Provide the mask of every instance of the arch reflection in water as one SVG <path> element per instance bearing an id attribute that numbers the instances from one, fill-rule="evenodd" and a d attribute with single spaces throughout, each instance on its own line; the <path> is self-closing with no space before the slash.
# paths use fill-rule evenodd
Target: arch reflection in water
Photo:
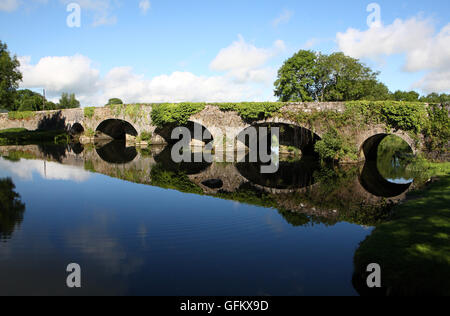
<path id="1" fill-rule="evenodd" d="M 412 154 L 412 149 L 404 140 L 399 137 L 394 135 L 380 134 L 369 139 L 364 146 L 365 153 L 368 158 L 361 173 L 360 178 L 361 185 L 370 193 L 376 196 L 389 198 L 398 196 L 408 190 L 414 181 L 413 176 L 409 175 L 407 169 L 408 159 Z"/>
<path id="2" fill-rule="evenodd" d="M 208 168 L 212 164 L 202 159 L 202 162 L 195 162 L 194 156 L 198 155 L 203 158 L 203 156 L 198 153 L 191 152 L 191 157 L 190 161 L 193 162 L 187 162 L 175 163 L 172 159 L 171 155 L 172 151 L 172 146 L 166 146 L 163 151 L 158 154 L 154 156 L 155 161 L 163 167 L 164 169 L 174 171 L 182 171 L 187 175 L 191 175 L 200 173 Z"/>
<path id="3" fill-rule="evenodd" d="M 126 147 L 126 143 L 123 141 L 115 141 L 110 142 L 103 146 L 96 149 L 97 153 L 102 160 L 109 163 L 114 164 L 125 164 L 130 162 L 134 160 L 138 155 L 137 151 L 135 147 Z"/>
<path id="4" fill-rule="evenodd" d="M 279 189 L 297 189 L 307 187 L 313 185 L 315 181 L 314 178 L 314 172 L 320 169 L 320 165 L 312 159 L 304 159 L 292 162 L 286 161 L 280 161 L 278 171 L 272 174 L 264 174 L 260 172 L 261 163 L 256 163 L 240 162 L 235 165 L 242 176 L 252 183 L 268 188 Z M 248 162 L 248 159 L 243 160 Z"/>
<path id="5" fill-rule="evenodd" d="M 390 198 L 398 196 L 402 194 L 408 190 L 411 186 L 413 181 L 405 184 L 395 183 L 389 181 L 384 178 L 379 171 L 376 161 L 367 161 L 364 166 L 360 176 L 360 182 L 364 189 L 368 192 L 376 196 L 381 197 Z"/>

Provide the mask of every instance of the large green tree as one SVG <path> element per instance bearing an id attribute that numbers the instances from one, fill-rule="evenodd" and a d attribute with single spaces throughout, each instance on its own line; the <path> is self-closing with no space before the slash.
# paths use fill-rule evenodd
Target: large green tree
<path id="1" fill-rule="evenodd" d="M 22 75 L 19 70 L 20 64 L 16 56 L 11 56 L 11 55 L 6 44 L 0 41 L 0 108 L 12 110 L 14 106 L 14 100 L 16 91 L 19 86 L 19 83 L 22 79 Z"/>
<path id="2" fill-rule="evenodd" d="M 357 60 L 341 53 L 334 53 L 330 55 L 326 55 L 306 50 L 301 50 L 285 62 L 278 72 L 278 78 L 275 84 L 275 95 L 279 97 L 280 101 L 341 101 L 367 99 L 372 100 L 386 100 L 389 96 L 389 92 L 388 88 L 377 80 L 378 73 L 373 71 Z"/>

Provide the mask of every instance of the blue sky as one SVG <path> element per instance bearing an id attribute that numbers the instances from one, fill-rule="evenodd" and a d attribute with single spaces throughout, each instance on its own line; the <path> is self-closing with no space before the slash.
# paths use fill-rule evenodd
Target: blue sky
<path id="1" fill-rule="evenodd" d="M 373 1 L 299 1 L 229 0 L 225 1 L 177 0 L 81 0 L 77 1 L 55 0 L 0 0 L 0 39 L 8 44 L 10 50 L 20 57 L 24 76 L 22 87 L 37 89 L 46 88 L 50 96 L 56 98 L 62 91 L 75 92 L 84 105 L 101 105 L 110 97 L 120 97 L 130 102 L 272 100 L 276 71 L 288 57 L 300 49 L 305 48 L 324 52 L 343 51 L 347 54 L 360 59 L 381 73 L 380 78 L 390 89 L 415 90 L 421 93 L 436 92 L 450 92 L 450 4 L 448 0 L 436 1 L 377 1 L 381 15 L 381 24 L 369 27 L 366 19 L 370 13 L 365 9 Z M 66 5 L 73 1 L 81 6 L 81 28 L 68 28 Z"/>

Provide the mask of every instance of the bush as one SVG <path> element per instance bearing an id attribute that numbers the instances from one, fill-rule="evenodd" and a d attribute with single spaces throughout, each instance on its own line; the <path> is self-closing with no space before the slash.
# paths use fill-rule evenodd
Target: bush
<path id="1" fill-rule="evenodd" d="M 92 129 L 91 128 L 87 128 L 85 131 L 85 136 L 90 137 L 94 137 L 96 132 Z"/>
<path id="2" fill-rule="evenodd" d="M 92 118 L 94 115 L 95 111 L 95 107 L 85 107 L 84 110 L 84 116 L 90 118 Z"/>
<path id="3" fill-rule="evenodd" d="M 142 132 L 140 136 L 140 138 L 141 140 L 146 142 L 150 142 L 152 137 L 152 133 L 150 132 Z"/>
<path id="4" fill-rule="evenodd" d="M 318 141 L 315 145 L 315 150 L 319 155 L 319 156 L 322 161 L 327 160 L 338 160 L 340 157 L 340 153 L 342 149 L 343 145 L 343 141 L 334 128 L 324 135 L 322 140 Z"/>
<path id="5" fill-rule="evenodd" d="M 164 104 L 154 105 L 152 110 L 151 117 L 154 125 L 155 125 L 159 128 L 169 125 L 185 125 L 188 121 L 191 116 L 202 111 L 205 107 L 205 103 L 183 103 L 171 104 L 168 103 Z"/>
<path id="6" fill-rule="evenodd" d="M 18 111 L 10 111 L 12 112 L 8 112 L 8 118 L 12 120 L 20 120 L 33 118 L 35 115 L 36 114 L 32 111 L 26 111 L 22 112 Z"/>
<path id="7" fill-rule="evenodd" d="M 448 151 L 448 145 L 450 141 L 450 119 L 448 114 L 448 110 L 443 106 L 431 106 L 428 110 L 429 123 L 426 128 L 424 135 L 426 138 L 426 146 L 429 151 L 433 151 L 437 150 L 443 152 Z"/>
<path id="8" fill-rule="evenodd" d="M 221 111 L 236 111 L 242 118 L 244 120 L 248 122 L 270 118 L 280 111 L 280 109 L 286 105 L 286 103 L 278 102 L 244 102 L 240 103 L 220 103 L 216 104 Z"/>

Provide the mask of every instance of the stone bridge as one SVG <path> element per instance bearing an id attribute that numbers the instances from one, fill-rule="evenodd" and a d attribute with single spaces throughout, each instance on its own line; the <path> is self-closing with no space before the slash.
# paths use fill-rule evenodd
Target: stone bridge
<path id="1" fill-rule="evenodd" d="M 86 116 L 84 109 L 68 109 L 64 110 L 35 112 L 32 116 L 26 119 L 10 119 L 8 114 L 0 114 L 0 129 L 15 128 L 25 128 L 29 130 L 48 129 L 65 129 L 74 134 L 87 135 L 91 138 L 86 141 L 94 141 L 94 132 L 96 139 L 126 139 L 131 142 L 139 135 L 145 132 L 152 134 L 151 144 L 164 144 L 169 141 L 171 131 L 160 130 L 151 122 L 152 105 L 139 106 L 139 112 L 127 111 L 125 106 L 119 111 L 109 107 L 96 108 Z M 304 154 L 313 151 L 315 141 L 319 140 L 326 131 L 326 126 L 315 126 L 313 132 L 304 126 L 300 126 L 295 122 L 289 119 L 294 114 L 302 112 L 309 113 L 316 111 L 329 111 L 342 112 L 346 109 L 344 103 L 289 103 L 274 117 L 264 120 L 249 123 L 243 120 L 237 113 L 232 111 L 224 112 L 214 105 L 208 105 L 200 112 L 192 116 L 189 120 L 190 126 L 200 125 L 204 130 L 208 130 L 212 136 L 216 151 L 231 151 L 236 149 L 236 139 L 251 126 L 278 126 L 287 131 L 290 136 L 283 140 L 283 135 L 280 140 L 281 145 L 298 147 Z M 421 146 L 405 132 L 400 130 L 387 133 L 385 125 L 369 126 L 362 131 L 353 131 L 351 136 L 359 153 L 360 161 L 376 158 L 377 148 L 380 143 L 387 135 L 392 134 L 399 136 L 409 144 L 414 153 L 418 152 Z"/>

